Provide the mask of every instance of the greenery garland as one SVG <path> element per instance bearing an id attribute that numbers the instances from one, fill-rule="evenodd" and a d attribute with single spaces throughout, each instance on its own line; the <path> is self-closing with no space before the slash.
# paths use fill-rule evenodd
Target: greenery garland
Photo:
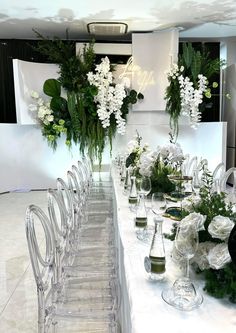
<path id="1" fill-rule="evenodd" d="M 58 64 L 59 68 L 59 76 L 58 80 L 52 79 L 47 80 L 44 84 L 43 92 L 51 98 L 50 103 L 51 116 L 53 116 L 53 121 L 42 123 L 42 133 L 46 138 L 50 146 L 55 150 L 57 146 L 57 141 L 61 134 L 66 134 L 66 143 L 70 148 L 72 141 L 80 146 L 80 151 L 83 155 L 87 150 L 88 154 L 92 161 L 97 158 L 101 166 L 102 156 L 107 140 L 110 144 L 112 150 L 112 139 L 116 132 L 116 120 L 113 113 L 110 118 L 110 125 L 107 129 L 103 127 L 97 113 L 97 107 L 94 98 L 98 92 L 98 88 L 90 84 L 87 77 L 87 73 L 95 71 L 95 55 L 92 41 L 88 46 L 84 46 L 82 54 L 76 56 L 75 47 L 75 42 L 71 41 L 66 41 L 56 38 L 52 40 L 45 38 L 35 30 L 37 37 L 41 39 L 38 43 L 36 50 L 42 54 L 46 55 L 51 62 Z M 125 120 L 129 110 L 130 104 L 135 104 L 138 99 L 143 99 L 143 95 L 133 90 L 127 91 L 121 109 L 122 116 Z M 66 92 L 66 97 L 62 96 L 63 90 Z"/>

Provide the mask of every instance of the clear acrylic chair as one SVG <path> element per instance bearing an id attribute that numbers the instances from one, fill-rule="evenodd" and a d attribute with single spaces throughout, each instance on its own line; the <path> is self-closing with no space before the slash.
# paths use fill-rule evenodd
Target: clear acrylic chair
<path id="1" fill-rule="evenodd" d="M 89 190 L 90 194 L 97 194 L 106 192 L 109 194 L 112 189 L 110 177 L 108 181 L 106 181 L 102 180 L 99 176 L 99 180 L 96 180 L 96 182 L 93 178 L 93 173 L 92 168 L 91 161 L 85 157 L 83 157 L 82 161 L 78 161 L 78 166 L 83 169 L 83 172 L 86 178 L 87 183 L 89 187 Z M 100 171 L 99 174 L 100 176 Z"/>
<path id="2" fill-rule="evenodd" d="M 222 192 L 226 193 L 227 196 L 229 200 L 230 201 L 235 203 L 236 201 L 236 167 L 231 167 L 225 172 L 221 179 L 220 186 Z"/>
<path id="3" fill-rule="evenodd" d="M 212 192 L 220 193 L 221 191 L 221 185 L 222 177 L 224 176 L 225 172 L 225 164 L 222 162 L 215 167 L 215 168 L 212 173 Z"/>
<path id="4" fill-rule="evenodd" d="M 189 156 L 189 158 L 185 164 L 184 171 L 185 169 L 185 175 L 189 176 L 193 176 L 194 170 L 196 169 L 197 165 L 197 157 L 195 156 L 191 158 Z"/>
<path id="5" fill-rule="evenodd" d="M 91 272 L 93 276 L 94 272 L 101 274 L 106 271 L 110 274 L 115 275 L 115 270 L 116 266 L 115 255 L 116 251 L 114 243 L 114 229 L 113 222 L 107 218 L 107 223 L 93 224 L 95 223 L 88 223 L 84 226 L 82 224 L 77 231 L 71 229 L 71 214 L 67 212 L 67 209 L 64 205 L 57 192 L 50 189 L 48 191 L 48 209 L 54 235 L 56 251 L 56 261 L 58 264 L 58 271 L 62 273 L 62 266 L 64 272 L 74 270 L 79 268 L 79 275 L 85 273 L 94 266 Z M 77 271 L 75 276 L 78 276 Z"/>
<path id="6" fill-rule="evenodd" d="M 74 289 L 71 297 L 66 294 L 58 293 L 58 286 L 56 282 L 57 276 L 55 273 L 55 238 L 52 231 L 50 222 L 45 213 L 38 206 L 30 205 L 27 210 L 26 215 L 26 233 L 31 262 L 36 283 L 38 298 L 38 333 L 59 332 L 71 332 L 77 326 L 77 333 L 100 332 L 105 332 L 112 333 L 117 331 L 117 315 L 117 302 L 114 302 L 113 295 L 108 294 L 104 297 L 102 293 L 104 286 L 103 282 L 99 286 L 99 279 L 95 283 L 85 278 L 83 280 L 77 278 L 74 282 Z M 44 242 L 40 247 L 37 235 L 38 225 L 41 225 L 44 232 Z M 97 289 L 89 295 L 90 285 L 96 286 L 97 282 Z M 113 292 L 115 289 L 109 289 Z M 68 331 L 65 330 L 67 325 Z"/>
<path id="7" fill-rule="evenodd" d="M 81 281 L 101 282 L 106 280 L 110 282 L 109 291 L 105 291 L 105 299 L 113 300 L 114 304 L 118 304 L 118 279 L 117 254 L 117 249 L 115 245 L 114 228 L 110 220 L 109 224 L 99 225 L 89 224 L 85 227 L 81 227 L 75 235 L 74 230 L 70 230 L 71 226 L 71 214 L 67 214 L 67 209 L 64 205 L 57 192 L 54 190 L 48 189 L 48 209 L 55 241 L 55 251 L 57 278 L 57 284 L 60 289 L 60 296 L 62 300 L 75 297 L 75 289 L 71 288 L 71 284 L 75 285 L 74 279 Z M 100 298 L 104 293 L 104 289 L 92 293 L 87 290 L 86 292 L 89 297 Z M 66 232 L 61 231 L 66 229 Z"/>

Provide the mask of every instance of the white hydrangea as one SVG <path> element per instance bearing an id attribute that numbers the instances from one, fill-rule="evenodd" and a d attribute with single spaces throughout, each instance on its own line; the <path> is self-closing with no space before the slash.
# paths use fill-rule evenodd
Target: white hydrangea
<path id="1" fill-rule="evenodd" d="M 142 153 L 140 157 L 139 172 L 142 176 L 146 176 L 150 177 L 152 172 L 152 168 L 155 162 L 156 158 L 155 154 L 152 152 L 148 150 L 143 153 Z"/>
<path id="2" fill-rule="evenodd" d="M 90 84 L 95 86 L 98 88 L 98 92 L 94 99 L 97 104 L 97 112 L 98 116 L 101 121 L 103 127 L 106 128 L 110 126 L 110 118 L 111 114 L 114 114 L 116 120 L 117 128 L 117 133 L 124 135 L 126 127 L 126 122 L 122 115 L 121 108 L 123 104 L 123 100 L 126 96 L 125 88 L 128 84 L 127 80 L 113 86 L 112 83 L 113 83 L 112 72 L 110 72 L 110 62 L 107 56 L 102 59 L 100 64 L 96 65 L 95 74 L 90 72 L 86 75 Z"/>
<path id="3" fill-rule="evenodd" d="M 181 147 L 180 144 L 176 143 L 169 143 L 162 146 L 157 146 L 157 154 L 166 162 L 174 167 L 177 165 L 179 165 L 183 162 L 184 158 L 183 152 Z"/>
<path id="4" fill-rule="evenodd" d="M 50 102 L 48 101 L 44 101 L 39 95 L 36 91 L 31 91 L 31 97 L 36 100 L 36 104 L 30 104 L 28 107 L 31 113 L 32 112 L 37 112 L 37 116 L 40 121 L 44 124 L 47 125 L 54 120 L 53 112 L 50 108 Z"/>

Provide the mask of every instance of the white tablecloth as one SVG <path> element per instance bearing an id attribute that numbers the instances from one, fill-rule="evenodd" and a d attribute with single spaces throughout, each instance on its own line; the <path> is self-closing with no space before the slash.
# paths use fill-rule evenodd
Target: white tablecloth
<path id="1" fill-rule="evenodd" d="M 192 333 L 236 333 L 236 305 L 224 300 L 218 300 L 206 294 L 203 290 L 204 282 L 200 276 L 194 277 L 194 284 L 202 294 L 204 298 L 203 304 L 199 308 L 189 312 L 184 312 L 177 310 L 164 302 L 161 296 L 162 290 L 172 285 L 175 279 L 182 274 L 182 273 L 171 260 L 169 256 L 172 245 L 170 241 L 165 239 L 165 244 L 167 261 L 166 270 L 166 277 L 164 281 L 154 282 L 150 281 L 144 267 L 144 257 L 149 254 L 150 244 L 144 244 L 136 238 L 134 227 L 134 213 L 130 212 L 128 205 L 128 198 L 124 195 L 117 176 L 113 169 L 113 177 L 115 196 L 115 209 L 118 228 L 119 264 L 120 270 L 121 292 L 121 305 L 120 318 L 122 329 L 122 333 L 155 333 L 159 332 Z M 163 231 L 166 232 L 170 230 L 172 223 L 171 219 L 165 219 L 163 226 Z M 150 223 L 153 218 L 151 214 L 148 217 Z"/>

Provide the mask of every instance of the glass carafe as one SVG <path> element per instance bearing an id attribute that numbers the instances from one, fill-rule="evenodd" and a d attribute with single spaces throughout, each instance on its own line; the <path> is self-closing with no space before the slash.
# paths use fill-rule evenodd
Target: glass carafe
<path id="1" fill-rule="evenodd" d="M 145 233 L 147 225 L 147 214 L 145 202 L 144 194 L 140 194 L 139 204 L 138 204 L 136 212 L 135 224 L 135 228 L 137 236 L 137 238 L 141 240 L 145 237 Z"/>
<path id="2" fill-rule="evenodd" d="M 136 206 L 138 200 L 137 199 L 137 193 L 136 182 L 136 178 L 135 176 L 131 176 L 130 179 L 131 183 L 130 187 L 129 202 L 130 205 L 134 205 Z"/>
<path id="3" fill-rule="evenodd" d="M 130 188 L 130 175 L 129 168 L 126 168 L 126 171 L 124 183 L 124 193 L 128 193 L 127 192 Z"/>
<path id="4" fill-rule="evenodd" d="M 150 278 L 153 280 L 159 280 L 163 279 L 166 268 L 165 267 L 166 262 L 165 255 L 164 241 L 163 240 L 162 227 L 163 219 L 160 217 L 155 217 L 154 220 L 155 225 L 155 229 L 153 237 L 149 255 L 150 265 L 151 266 L 150 271 Z"/>

